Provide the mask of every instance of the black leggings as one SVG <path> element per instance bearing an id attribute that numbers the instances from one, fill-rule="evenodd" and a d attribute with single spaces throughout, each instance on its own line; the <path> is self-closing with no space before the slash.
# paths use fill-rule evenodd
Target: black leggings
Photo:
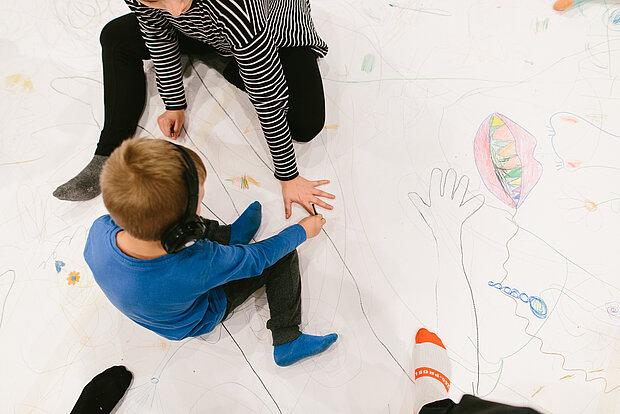
<path id="1" fill-rule="evenodd" d="M 233 281 L 222 285 L 227 301 L 225 313 L 222 319 L 223 322 L 235 309 L 246 301 L 252 294 L 263 286 L 266 286 L 266 294 L 270 312 L 270 318 L 266 325 L 271 330 L 274 347 L 294 340 L 302 334 L 299 328 L 301 321 L 301 280 L 297 250 L 293 250 L 271 266 L 265 269 L 261 275 Z M 216 220 L 203 219 L 206 227 L 203 237 L 220 244 L 229 245 L 231 225 L 220 225 Z"/>
<path id="2" fill-rule="evenodd" d="M 142 62 L 151 58 L 142 37 L 136 16 L 131 13 L 110 21 L 102 30 L 100 38 L 102 49 L 104 92 L 104 124 L 95 155 L 109 155 L 121 142 L 134 134 L 145 105 L 146 93 L 146 79 Z M 323 128 L 325 115 L 324 93 L 316 56 L 308 46 L 294 48 L 280 48 L 279 53 L 289 92 L 289 106 L 287 117 L 293 141 L 307 142 L 314 138 Z M 203 55 L 215 53 L 215 49 L 206 44 L 178 33 L 180 53 L 190 55 Z M 245 90 L 234 58 L 224 71 L 225 78 L 240 89 Z"/>

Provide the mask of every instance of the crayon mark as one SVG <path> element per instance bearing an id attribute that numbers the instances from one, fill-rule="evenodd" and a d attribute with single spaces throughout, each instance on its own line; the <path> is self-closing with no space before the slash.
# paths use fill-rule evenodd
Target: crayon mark
<path id="1" fill-rule="evenodd" d="M 568 116 L 565 116 L 561 117 L 562 120 L 567 122 L 576 123 L 574 124 L 578 123 L 578 120 L 573 117 Z"/>
<path id="2" fill-rule="evenodd" d="M 549 22 L 549 18 L 546 18 L 543 20 L 536 19 L 536 31 L 537 33 L 545 31 L 548 29 Z"/>
<path id="3" fill-rule="evenodd" d="M 620 30 L 620 9 L 613 9 L 608 12 L 607 25 L 607 27 L 611 30 L 617 31 Z"/>
<path id="4" fill-rule="evenodd" d="M 531 395 L 531 399 L 533 397 L 542 390 L 544 386 L 541 386 L 538 390 Z"/>
<path id="5" fill-rule="evenodd" d="M 55 263 L 55 268 L 57 273 L 60 273 L 62 267 L 65 266 L 65 263 L 59 260 L 56 260 Z"/>
<path id="6" fill-rule="evenodd" d="M 325 129 L 332 129 L 336 130 L 340 127 L 339 126 L 338 124 L 333 124 L 331 125 L 327 125 L 322 128 Z"/>
<path id="7" fill-rule="evenodd" d="M 68 285 L 75 285 L 80 279 L 80 273 L 75 271 L 72 271 L 66 279 L 68 281 Z"/>
<path id="8" fill-rule="evenodd" d="M 594 202 L 589 200 L 585 200 L 584 203 L 584 208 L 590 212 L 593 212 L 597 210 L 598 208 L 597 204 Z"/>
<path id="9" fill-rule="evenodd" d="M 569 374 L 571 375 L 567 375 L 559 379 L 562 380 L 563 380 L 574 377 L 576 375 L 574 374 Z"/>
<path id="10" fill-rule="evenodd" d="M 6 88 L 14 91 L 27 92 L 34 92 L 34 88 L 31 80 L 24 75 L 20 74 L 13 74 L 15 75 L 10 75 L 5 78 L 5 84 Z"/>
<path id="11" fill-rule="evenodd" d="M 242 176 L 235 177 L 231 179 L 227 179 L 225 180 L 231 182 L 234 186 L 238 186 L 240 190 L 241 189 L 250 189 L 250 183 L 256 186 L 260 186 L 260 183 L 255 180 L 250 176 L 249 176 L 245 174 Z"/>
<path id="12" fill-rule="evenodd" d="M 361 69 L 363 72 L 370 73 L 374 68 L 375 56 L 372 54 L 366 54 L 363 59 Z"/>

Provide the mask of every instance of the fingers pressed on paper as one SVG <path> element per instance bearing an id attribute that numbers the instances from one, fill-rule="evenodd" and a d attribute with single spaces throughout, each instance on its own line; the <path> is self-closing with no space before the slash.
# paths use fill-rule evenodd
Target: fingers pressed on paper
<path id="1" fill-rule="evenodd" d="M 328 184 L 331 182 L 328 180 L 316 180 L 318 181 L 313 181 L 312 184 L 314 187 L 322 185 Z"/>
<path id="2" fill-rule="evenodd" d="M 308 203 L 299 203 L 309 214 L 314 215 L 314 212 L 310 204 Z"/>
<path id="3" fill-rule="evenodd" d="M 333 206 L 319 199 L 315 199 L 315 200 L 313 203 L 318 206 L 325 209 L 332 210 L 333 208 Z"/>
<path id="4" fill-rule="evenodd" d="M 323 197 L 333 199 L 335 198 L 335 195 L 326 192 L 321 190 L 315 190 L 314 195 L 319 197 Z"/>
<path id="5" fill-rule="evenodd" d="M 291 201 L 285 201 L 285 217 L 288 218 L 290 217 L 291 213 Z"/>

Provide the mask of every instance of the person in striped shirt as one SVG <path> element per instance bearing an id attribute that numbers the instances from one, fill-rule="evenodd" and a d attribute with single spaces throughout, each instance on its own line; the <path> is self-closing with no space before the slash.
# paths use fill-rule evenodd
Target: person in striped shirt
<path id="1" fill-rule="evenodd" d="M 299 175 L 292 141 L 309 142 L 323 129 L 325 114 L 324 92 L 316 58 L 326 56 L 328 47 L 315 31 L 308 0 L 124 0 L 132 12 L 107 23 L 101 34 L 104 86 L 105 121 L 93 160 L 75 177 L 55 190 L 54 195 L 59 199 L 77 201 L 91 199 L 100 194 L 99 177 L 103 164 L 113 150 L 125 139 L 133 135 L 144 107 L 146 92 L 143 60 L 152 59 L 155 67 L 158 90 L 167 110 L 158 118 L 158 124 L 164 136 L 176 139 L 181 132 L 187 106 L 182 77 L 181 54 L 218 57 L 210 60 L 210 65 L 217 70 L 230 82 L 247 93 L 255 109 L 272 157 L 275 177 L 281 182 L 286 218 L 290 218 L 292 203 L 298 203 L 312 214 L 312 204 L 331 210 L 332 206 L 321 198 L 334 199 L 334 195 L 316 188 L 330 182 L 326 180 L 310 181 Z"/>

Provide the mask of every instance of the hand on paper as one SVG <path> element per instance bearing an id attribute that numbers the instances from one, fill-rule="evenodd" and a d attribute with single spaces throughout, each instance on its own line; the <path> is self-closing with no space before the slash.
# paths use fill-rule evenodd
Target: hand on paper
<path id="1" fill-rule="evenodd" d="M 290 218 L 292 211 L 292 203 L 296 203 L 305 208 L 308 213 L 313 214 L 313 210 L 311 204 L 314 204 L 325 209 L 332 210 L 334 207 L 317 197 L 324 197 L 330 199 L 334 199 L 336 195 L 317 189 L 316 187 L 327 184 L 331 181 L 327 180 L 310 181 L 300 176 L 299 176 L 289 181 L 281 181 L 283 199 L 285 208 L 285 219 Z"/>

